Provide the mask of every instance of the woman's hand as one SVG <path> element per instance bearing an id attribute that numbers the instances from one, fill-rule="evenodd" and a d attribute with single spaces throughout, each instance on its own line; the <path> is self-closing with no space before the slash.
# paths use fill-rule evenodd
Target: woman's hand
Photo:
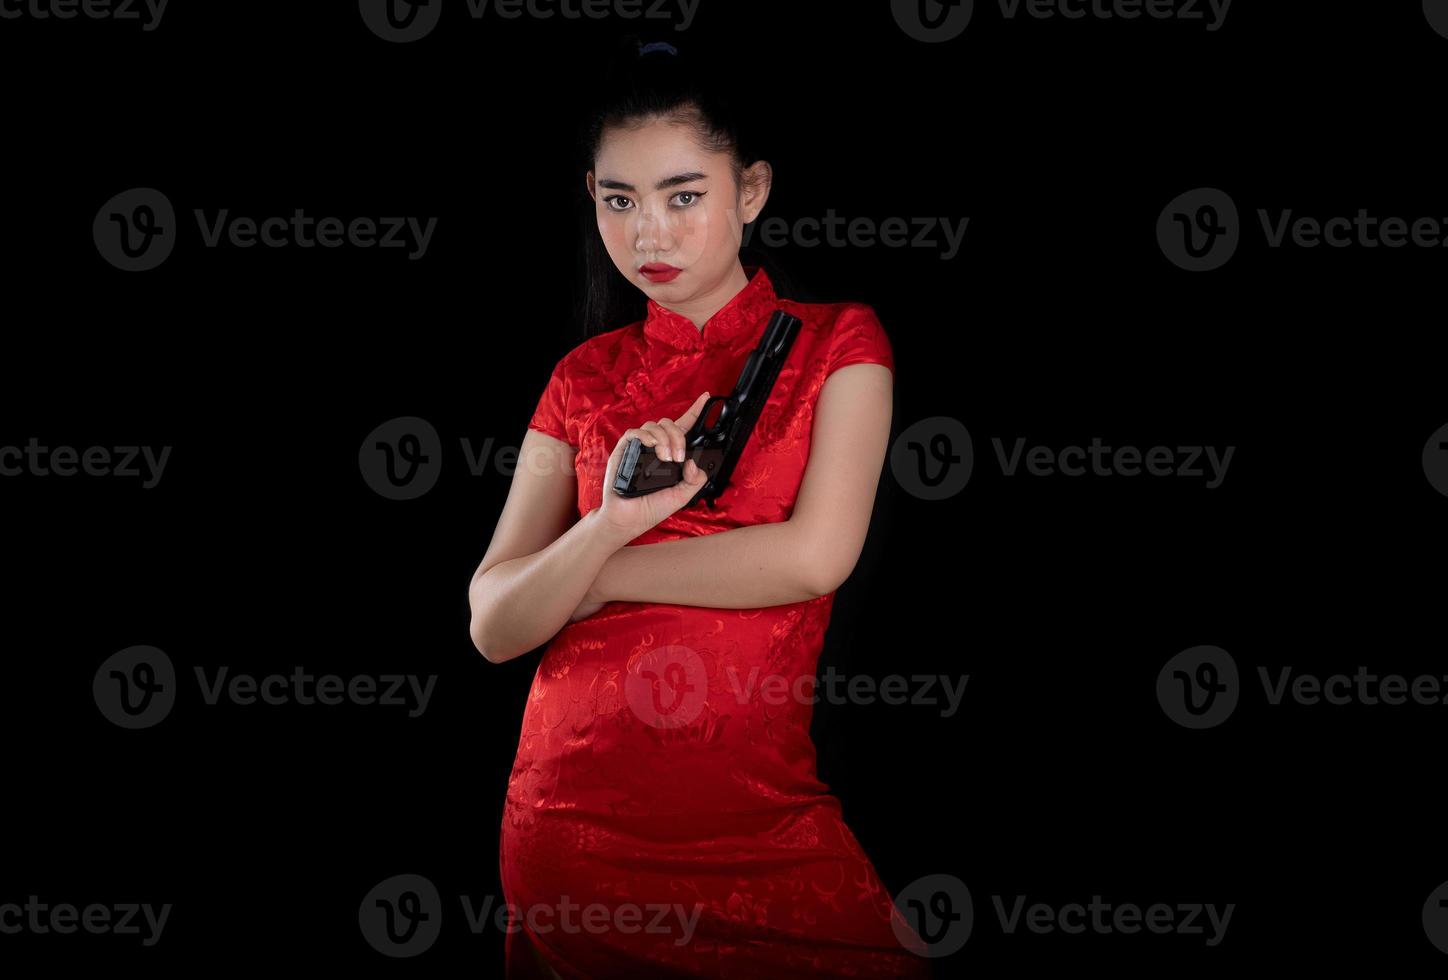
<path id="1" fill-rule="evenodd" d="M 607 464 L 600 518 L 626 541 L 630 541 L 647 531 L 688 503 L 706 482 L 706 475 L 691 459 L 684 462 L 683 479 L 673 486 L 636 497 L 623 497 L 612 491 L 615 475 L 629 440 L 636 437 L 646 446 L 652 447 L 659 458 L 676 462 L 684 459 L 686 434 L 694 425 L 702 408 L 710 397 L 707 391 L 700 395 L 689 409 L 676 420 L 665 418 L 626 430 L 615 445 Z"/>
<path id="2" fill-rule="evenodd" d="M 570 617 L 569 623 L 575 623 L 592 615 L 606 604 L 606 600 L 596 594 L 594 586 L 590 586 L 579 606 Z"/>

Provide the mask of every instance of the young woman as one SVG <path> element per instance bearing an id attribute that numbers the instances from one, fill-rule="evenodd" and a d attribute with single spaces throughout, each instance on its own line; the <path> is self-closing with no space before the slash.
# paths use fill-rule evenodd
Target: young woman
<path id="1" fill-rule="evenodd" d="M 507 939 L 508 977 L 928 977 L 923 944 L 901 916 L 816 770 L 810 730 L 814 673 L 836 589 L 851 572 L 863 545 L 890 433 L 893 369 L 892 348 L 872 308 L 861 303 L 800 303 L 779 297 L 766 270 L 740 261 L 742 226 L 760 216 L 773 172 L 742 140 L 738 117 L 670 45 L 636 46 L 626 71 L 616 75 L 585 134 L 586 179 L 598 226 L 588 244 L 608 265 L 591 264 L 586 318 L 605 321 L 621 289 L 647 296 L 645 318 L 595 333 L 557 362 L 529 424 L 508 499 L 470 589 L 472 639 L 488 661 L 504 662 L 548 642 L 530 691 L 506 800 L 499 855 L 505 899 L 515 912 Z M 710 394 L 728 394 L 776 308 L 804 321 L 768 401 L 716 507 L 688 503 L 705 480 L 691 460 L 674 487 L 629 499 L 608 491 L 628 440 L 636 437 L 666 459 L 683 460 L 686 434 Z"/>

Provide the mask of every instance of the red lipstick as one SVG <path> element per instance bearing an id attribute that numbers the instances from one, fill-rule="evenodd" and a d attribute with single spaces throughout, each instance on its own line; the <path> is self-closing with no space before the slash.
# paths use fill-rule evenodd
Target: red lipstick
<path id="1" fill-rule="evenodd" d="M 648 263 L 640 267 L 639 272 L 652 282 L 657 283 L 663 283 L 671 281 L 679 275 L 682 270 L 665 263 Z"/>

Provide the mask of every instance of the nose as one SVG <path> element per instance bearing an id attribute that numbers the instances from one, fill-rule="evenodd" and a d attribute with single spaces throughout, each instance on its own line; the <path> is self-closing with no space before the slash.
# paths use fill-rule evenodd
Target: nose
<path id="1" fill-rule="evenodd" d="M 667 219 L 656 214 L 651 210 L 641 209 L 637 218 L 636 235 L 636 249 L 639 253 L 651 256 L 661 252 L 667 252 L 674 246 L 673 235 Z"/>

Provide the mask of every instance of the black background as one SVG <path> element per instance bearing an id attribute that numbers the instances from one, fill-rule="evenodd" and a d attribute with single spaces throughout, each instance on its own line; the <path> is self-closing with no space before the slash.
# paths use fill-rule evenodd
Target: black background
<path id="1" fill-rule="evenodd" d="M 552 364 L 578 341 L 570 310 L 577 247 L 569 108 L 590 88 L 589 60 L 622 30 L 729 57 L 760 90 L 778 136 L 768 217 L 971 218 L 962 249 L 786 245 L 774 253 L 813 296 L 873 304 L 897 355 L 895 435 L 920 418 L 950 416 L 972 432 L 976 466 L 967 488 L 945 501 L 918 500 L 886 468 L 865 556 L 837 597 L 821 671 L 971 677 L 957 715 L 926 705 L 817 705 L 820 772 L 892 893 L 929 873 L 959 876 L 976 902 L 972 938 L 936 975 L 987 975 L 1006 967 L 1104 967 L 1126 975 L 1217 975 L 1261 963 L 1424 974 L 1445 962 L 1423 932 L 1422 903 L 1448 876 L 1438 796 L 1446 706 L 1268 706 L 1256 669 L 1441 675 L 1445 507 L 1423 470 L 1423 445 L 1447 421 L 1442 304 L 1447 249 L 1268 248 L 1256 212 L 1448 219 L 1440 149 L 1442 74 L 1448 47 L 1417 4 L 1236 3 L 1216 32 L 1201 22 L 1008 17 L 983 2 L 960 38 L 927 45 L 899 29 L 887 4 L 701 2 L 694 22 L 468 17 L 459 2 L 423 40 L 389 44 L 365 28 L 356 4 L 174 4 L 154 32 L 120 20 L 0 20 L 0 69 L 6 95 L 5 365 L 0 445 L 173 446 L 163 480 L 25 475 L 0 478 L 7 574 L 6 847 L 0 902 L 174 903 L 160 943 L 113 935 L 0 935 L 0 958 L 133 965 L 165 972 L 298 966 L 500 976 L 503 934 L 467 932 L 457 897 L 500 900 L 497 852 L 503 797 L 537 653 L 493 666 L 468 641 L 466 589 L 508 492 L 505 475 L 468 473 L 459 440 L 517 446 Z M 190 211 L 284 217 L 300 206 L 311 216 L 437 216 L 431 250 L 202 248 Z M 207 705 L 195 694 L 193 667 L 251 673 L 437 674 L 432 702 L 420 718 L 385 706 Z M 1202 936 L 1002 933 L 991 896 L 1052 902 L 1237 904 L 1222 944 Z M 1235 446 L 1227 479 L 1003 476 L 990 439 L 1033 445 Z M 104 658 L 135 643 L 159 646 L 182 673 L 181 700 L 162 724 L 126 732 L 101 716 L 90 687 Z M 445 899 L 441 939 L 419 958 L 388 960 L 362 940 L 357 907 L 374 884 L 402 872 L 426 875 Z M 1243 671 L 1242 701 L 1228 722 L 1201 732 L 1173 724 L 1155 698 L 1156 674 L 1173 654 L 1203 643 L 1223 647 Z M 91 223 L 110 197 L 135 186 L 161 189 L 184 218 L 174 254 L 151 272 L 120 272 L 100 256 Z M 1241 209 L 1242 244 L 1222 269 L 1192 274 L 1166 261 L 1154 231 L 1167 202 L 1194 187 L 1221 187 Z M 373 428 L 398 415 L 428 419 L 447 453 L 437 486 L 414 501 L 385 500 L 360 478 L 357 450 Z"/>

